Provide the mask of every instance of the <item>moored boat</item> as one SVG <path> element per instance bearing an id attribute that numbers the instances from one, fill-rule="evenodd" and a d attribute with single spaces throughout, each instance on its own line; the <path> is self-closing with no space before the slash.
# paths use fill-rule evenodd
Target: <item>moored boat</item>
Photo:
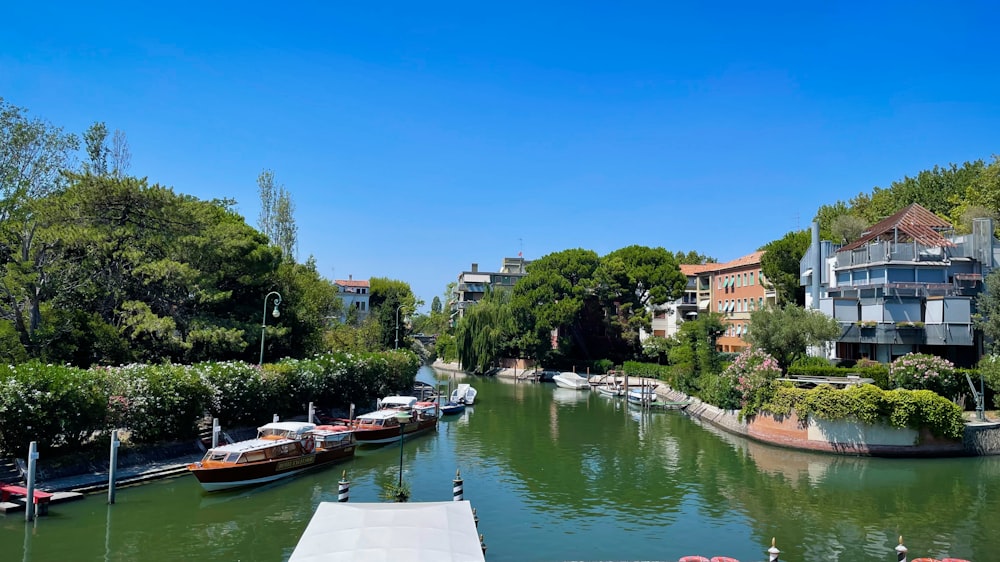
<path id="1" fill-rule="evenodd" d="M 629 403 L 639 405 L 652 404 L 658 402 L 658 397 L 653 388 L 646 386 L 648 387 L 634 388 L 630 388 L 627 393 L 626 397 Z"/>
<path id="2" fill-rule="evenodd" d="M 552 377 L 553 382 L 559 387 L 577 390 L 590 390 L 590 385 L 588 379 L 574 372 L 563 372 Z"/>
<path id="3" fill-rule="evenodd" d="M 473 405 L 477 395 L 477 390 L 468 384 L 463 383 L 458 385 L 456 389 L 452 391 L 449 401 L 469 405 Z"/>
<path id="4" fill-rule="evenodd" d="M 201 461 L 189 464 L 187 468 L 194 475 L 205 490 L 214 491 L 275 481 L 308 470 L 331 464 L 354 455 L 356 448 L 352 430 L 345 426 L 317 426 L 311 423 L 299 422 L 273 422 L 260 427 L 256 438 L 210 448 Z"/>
<path id="5" fill-rule="evenodd" d="M 357 417 L 352 421 L 350 426 L 354 433 L 354 438 L 359 445 L 388 443 L 399 440 L 401 435 L 414 435 L 436 428 L 439 417 L 437 404 L 433 402 L 418 402 L 415 397 L 393 396 L 380 400 L 380 409 Z"/>
<path id="6" fill-rule="evenodd" d="M 613 397 L 620 397 L 626 395 L 626 389 L 624 385 L 619 383 L 609 383 L 597 386 L 595 388 L 600 394 Z"/>
<path id="7" fill-rule="evenodd" d="M 464 412 L 466 406 L 465 404 L 448 401 L 440 406 L 440 413 L 442 416 L 458 414 Z"/>

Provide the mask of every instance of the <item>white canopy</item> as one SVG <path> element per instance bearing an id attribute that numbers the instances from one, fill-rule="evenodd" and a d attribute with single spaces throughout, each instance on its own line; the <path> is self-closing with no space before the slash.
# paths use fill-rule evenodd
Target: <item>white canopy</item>
<path id="1" fill-rule="evenodd" d="M 288 562 L 339 561 L 383 562 L 424 561 L 485 562 L 470 503 L 466 501 L 387 503 L 347 503 L 325 502 L 320 503 L 291 556 Z"/>

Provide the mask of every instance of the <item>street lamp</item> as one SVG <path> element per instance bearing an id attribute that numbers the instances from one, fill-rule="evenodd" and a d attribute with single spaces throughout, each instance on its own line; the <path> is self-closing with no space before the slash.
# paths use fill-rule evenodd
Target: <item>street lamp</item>
<path id="1" fill-rule="evenodd" d="M 399 313 L 400 309 L 406 306 L 405 304 L 401 304 L 396 307 L 395 320 L 395 349 L 398 349 L 399 339 Z"/>
<path id="2" fill-rule="evenodd" d="M 411 418 L 410 414 L 406 412 L 398 412 L 396 417 L 400 427 L 400 449 L 399 470 L 398 493 L 402 494 L 402 478 L 403 456 L 404 431 L 405 425 Z"/>
<path id="3" fill-rule="evenodd" d="M 267 309 L 267 301 L 273 294 L 275 297 L 273 305 L 272 317 L 277 318 L 281 315 L 278 307 L 282 301 L 281 295 L 276 291 L 272 291 L 267 294 L 264 299 L 264 307 L 262 321 L 261 347 L 260 354 L 259 365 L 262 365 L 264 356 L 264 349 L 266 325 Z"/>

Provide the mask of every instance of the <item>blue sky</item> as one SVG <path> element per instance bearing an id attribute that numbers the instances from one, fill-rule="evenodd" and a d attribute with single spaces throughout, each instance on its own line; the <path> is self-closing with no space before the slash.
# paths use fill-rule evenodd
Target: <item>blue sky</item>
<path id="1" fill-rule="evenodd" d="M 426 305 L 473 262 L 490 271 L 521 251 L 529 259 L 569 248 L 587 248 L 602 254 L 633 244 L 704 253 L 723 262 L 746 254 L 792 230 L 806 227 L 820 205 L 840 201 L 934 166 L 989 158 L 1000 151 L 1000 51 L 995 28 L 1000 10 L 990 3 L 859 2 L 715 3 L 622 2 L 274 3 L 38 3 L 8 5 L 0 41 L 0 97 L 68 130 L 80 133 L 95 120 L 126 132 L 132 153 L 132 173 L 203 199 L 234 198 L 248 223 L 256 225 L 259 208 L 256 178 L 267 167 L 293 195 L 299 232 L 299 260 L 315 256 L 321 274 L 329 278 L 387 277 L 407 281 Z"/>

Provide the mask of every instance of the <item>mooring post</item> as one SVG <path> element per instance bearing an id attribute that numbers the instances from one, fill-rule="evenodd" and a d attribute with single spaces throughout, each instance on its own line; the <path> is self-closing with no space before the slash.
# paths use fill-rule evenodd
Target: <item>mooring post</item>
<path id="1" fill-rule="evenodd" d="M 37 449 L 37 441 L 31 441 L 29 445 L 27 481 L 27 491 L 25 511 L 26 513 L 26 522 L 32 521 L 35 516 L 34 509 L 35 511 L 34 496 L 35 480 L 36 462 L 39 456 Z"/>
<path id="2" fill-rule="evenodd" d="M 897 554 L 897 562 L 906 562 L 907 558 L 907 553 L 908 549 L 903 545 L 903 537 L 899 535 L 899 543 L 895 550 Z"/>
<path id="3" fill-rule="evenodd" d="M 353 421 L 355 409 L 355 405 L 354 403 L 350 403 L 349 414 L 349 421 Z"/>
<path id="4" fill-rule="evenodd" d="M 338 483 L 338 502 L 349 502 L 349 487 L 350 483 L 346 479 L 346 470 L 344 470 L 341 479 Z"/>
<path id="5" fill-rule="evenodd" d="M 775 539 L 773 536 L 771 546 L 768 550 L 769 558 L 769 562 L 779 562 L 779 557 L 780 551 L 776 548 L 775 543 Z"/>
<path id="6" fill-rule="evenodd" d="M 456 475 L 453 481 L 453 501 L 462 501 L 464 498 L 464 484 L 460 474 L 460 470 L 456 468 Z"/>
<path id="7" fill-rule="evenodd" d="M 278 414 L 275 414 L 274 413 L 272 422 L 276 423 L 279 421 L 279 417 Z"/>
<path id="8" fill-rule="evenodd" d="M 112 431 L 110 449 L 109 472 L 108 505 L 113 505 L 115 502 L 115 496 L 116 474 L 118 449 L 120 444 L 118 436 L 118 429 Z"/>
<path id="9" fill-rule="evenodd" d="M 221 430 L 218 418 L 213 418 L 212 427 L 212 441 L 211 445 L 213 449 L 218 446 L 219 436 Z"/>
<path id="10" fill-rule="evenodd" d="M 309 402 L 308 409 L 308 416 L 307 421 L 310 423 L 315 423 L 314 420 L 315 413 L 314 404 L 313 402 Z"/>

